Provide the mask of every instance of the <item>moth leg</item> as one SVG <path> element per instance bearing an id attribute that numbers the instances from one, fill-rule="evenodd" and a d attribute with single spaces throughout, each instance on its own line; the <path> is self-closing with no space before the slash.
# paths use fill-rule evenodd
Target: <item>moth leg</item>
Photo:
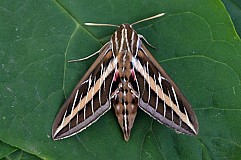
<path id="1" fill-rule="evenodd" d="M 72 60 L 67 61 L 70 62 L 77 62 L 81 61 L 86 60 L 94 56 L 99 53 L 101 53 L 106 46 L 109 45 L 110 42 L 107 42 L 101 49 L 96 52 L 95 52 L 92 54 L 83 58 Z"/>
<path id="2" fill-rule="evenodd" d="M 156 47 L 152 45 L 147 41 L 143 35 L 139 34 L 138 33 L 139 38 L 143 40 L 144 40 L 145 43 L 151 47 L 155 49 L 158 49 Z"/>

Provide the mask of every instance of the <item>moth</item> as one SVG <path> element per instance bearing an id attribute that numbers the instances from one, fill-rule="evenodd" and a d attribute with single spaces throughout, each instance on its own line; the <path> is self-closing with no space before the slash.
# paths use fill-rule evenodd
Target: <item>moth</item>
<path id="1" fill-rule="evenodd" d="M 109 110 L 113 107 L 120 126 L 123 132 L 125 141 L 129 140 L 132 127 L 137 113 L 137 109 L 139 108 L 161 123 L 179 132 L 191 135 L 197 135 L 199 130 L 198 121 L 194 112 L 186 99 L 175 84 L 146 48 L 143 43 L 144 42 L 150 45 L 142 35 L 136 33 L 136 31 L 131 27 L 135 24 L 165 15 L 162 13 L 155 16 L 138 21 L 132 24 L 123 24 L 119 26 L 108 24 L 99 24 L 87 23 L 87 25 L 110 26 L 114 26 L 118 27 L 108 42 L 98 51 L 92 55 L 99 53 L 98 57 L 77 85 L 66 102 L 65 102 L 57 115 L 52 128 L 52 136 L 54 140 L 66 138 L 81 132 L 96 121 Z M 80 61 L 89 57 L 72 61 Z"/>

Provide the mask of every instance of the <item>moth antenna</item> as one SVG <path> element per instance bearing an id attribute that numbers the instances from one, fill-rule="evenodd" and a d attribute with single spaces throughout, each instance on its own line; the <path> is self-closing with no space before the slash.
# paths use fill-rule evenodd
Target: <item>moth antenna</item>
<path id="1" fill-rule="evenodd" d="M 165 13 L 161 13 L 159 14 L 158 14 L 154 16 L 140 20 L 131 24 L 131 26 L 132 26 L 139 23 L 149 20 L 157 18 L 162 16 L 166 14 Z"/>
<path id="2" fill-rule="evenodd" d="M 165 13 L 161 13 L 159 14 L 158 14 L 154 16 L 143 19 L 133 23 L 130 25 L 132 26 L 139 23 L 149 20 L 157 18 L 162 16 L 166 14 Z M 85 25 L 90 26 L 106 26 L 115 27 L 119 27 L 119 25 L 111 24 L 106 24 L 92 23 L 84 23 Z"/>
<path id="3" fill-rule="evenodd" d="M 106 26 L 115 27 L 119 27 L 119 25 L 110 24 L 106 24 L 92 23 L 85 23 L 85 25 L 90 26 Z"/>

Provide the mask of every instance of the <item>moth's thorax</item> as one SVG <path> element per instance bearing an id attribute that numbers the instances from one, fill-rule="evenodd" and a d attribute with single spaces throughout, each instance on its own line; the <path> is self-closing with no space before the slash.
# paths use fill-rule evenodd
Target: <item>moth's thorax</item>
<path id="1" fill-rule="evenodd" d="M 131 54 L 136 54 L 137 50 L 139 44 L 138 43 L 139 39 L 137 33 L 133 29 L 131 25 L 127 24 L 122 24 L 113 35 L 111 39 L 112 45 L 112 50 L 115 55 L 119 54 L 117 53 L 123 53 L 120 51 L 127 51 L 133 53 Z"/>

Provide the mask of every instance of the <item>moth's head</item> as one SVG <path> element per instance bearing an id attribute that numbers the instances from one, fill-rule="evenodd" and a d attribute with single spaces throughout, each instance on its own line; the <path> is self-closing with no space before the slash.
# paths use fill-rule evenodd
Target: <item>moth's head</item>
<path id="1" fill-rule="evenodd" d="M 127 24 L 127 23 L 119 25 L 109 24 L 103 24 L 89 23 L 85 23 L 85 25 L 98 26 L 107 26 L 116 27 L 118 28 L 111 38 L 112 44 L 115 42 L 116 45 L 114 45 L 113 50 L 117 52 L 124 47 L 125 49 L 132 50 L 132 53 L 135 53 L 136 46 L 138 47 L 140 43 L 139 42 L 139 37 L 132 27 L 132 26 L 142 22 L 146 21 L 163 16 L 165 14 L 163 13 L 156 15 L 151 17 L 140 20 L 131 24 Z M 151 45 L 147 42 L 147 44 Z M 153 48 L 155 48 L 154 46 Z M 123 45 L 124 44 L 126 45 Z"/>
<path id="2" fill-rule="evenodd" d="M 125 32 L 126 29 L 129 33 L 129 31 L 132 32 L 133 31 L 132 26 L 132 25 L 126 23 L 121 25 L 120 25 L 117 30 L 116 32 L 120 32 L 122 34 L 123 31 L 123 34 L 127 34 Z"/>

